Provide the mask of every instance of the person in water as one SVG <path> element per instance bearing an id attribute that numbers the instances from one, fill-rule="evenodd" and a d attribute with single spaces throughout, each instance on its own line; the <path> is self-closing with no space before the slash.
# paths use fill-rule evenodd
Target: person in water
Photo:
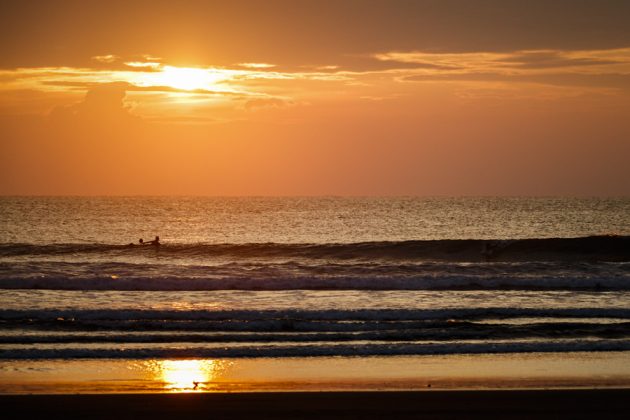
<path id="1" fill-rule="evenodd" d="M 159 236 L 156 236 L 154 240 L 145 242 L 141 237 L 139 240 L 139 244 L 142 245 L 150 245 L 159 246 L 160 244 L 159 240 Z"/>
<path id="2" fill-rule="evenodd" d="M 159 240 L 159 236 L 156 236 L 154 240 L 146 242 L 146 244 L 157 246 L 161 245 L 160 244 Z"/>

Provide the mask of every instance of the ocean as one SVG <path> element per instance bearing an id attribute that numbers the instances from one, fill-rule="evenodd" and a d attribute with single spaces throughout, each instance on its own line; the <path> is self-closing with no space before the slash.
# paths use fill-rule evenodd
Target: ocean
<path id="1" fill-rule="evenodd" d="M 33 360 L 147 360 L 152 359 L 372 357 L 524 353 L 621 352 L 630 351 L 630 198 L 341 198 L 67 197 L 2 197 L 0 203 L 0 361 Z M 151 240 L 159 234 L 161 246 L 139 245 L 139 239 Z"/>
<path id="2" fill-rule="evenodd" d="M 356 198 L 62 197 L 1 197 L 0 208 L 0 393 L 154 392 L 383 389 L 495 387 L 629 386 L 630 376 L 630 198 Z M 160 246 L 140 244 L 160 236 Z"/>

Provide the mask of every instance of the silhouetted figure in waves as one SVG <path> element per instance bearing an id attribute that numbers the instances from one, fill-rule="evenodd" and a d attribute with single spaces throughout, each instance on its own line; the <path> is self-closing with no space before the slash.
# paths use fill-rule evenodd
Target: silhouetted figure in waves
<path id="1" fill-rule="evenodd" d="M 142 245 L 147 245 L 160 246 L 161 244 L 159 240 L 159 236 L 156 236 L 154 240 L 150 241 L 144 241 L 141 237 L 139 240 L 139 244 Z"/>
<path id="2" fill-rule="evenodd" d="M 154 240 L 152 241 L 145 242 L 146 244 L 156 246 L 160 246 L 159 236 L 156 236 Z"/>

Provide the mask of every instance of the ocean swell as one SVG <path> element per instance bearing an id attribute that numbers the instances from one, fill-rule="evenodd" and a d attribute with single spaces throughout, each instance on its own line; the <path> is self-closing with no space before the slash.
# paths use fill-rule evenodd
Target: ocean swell
<path id="1" fill-rule="evenodd" d="M 0 257 L 96 254 L 138 256 L 153 255 L 157 253 L 162 257 L 201 258 L 215 258 L 219 257 L 240 258 L 352 260 L 383 260 L 458 261 L 467 262 L 490 261 L 630 261 L 630 237 L 609 235 L 573 238 L 522 239 L 492 240 L 422 240 L 325 244 L 290 244 L 270 243 L 246 244 L 165 244 L 158 247 L 133 245 L 91 244 L 0 244 Z"/>

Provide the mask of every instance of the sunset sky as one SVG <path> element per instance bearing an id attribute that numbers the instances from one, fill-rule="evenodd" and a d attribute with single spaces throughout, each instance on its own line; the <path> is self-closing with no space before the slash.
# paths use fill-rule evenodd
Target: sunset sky
<path id="1" fill-rule="evenodd" d="M 366 1 L 6 1 L 0 5 L 0 195 L 163 195 L 630 195 L 630 1 L 505 1 Z"/>

